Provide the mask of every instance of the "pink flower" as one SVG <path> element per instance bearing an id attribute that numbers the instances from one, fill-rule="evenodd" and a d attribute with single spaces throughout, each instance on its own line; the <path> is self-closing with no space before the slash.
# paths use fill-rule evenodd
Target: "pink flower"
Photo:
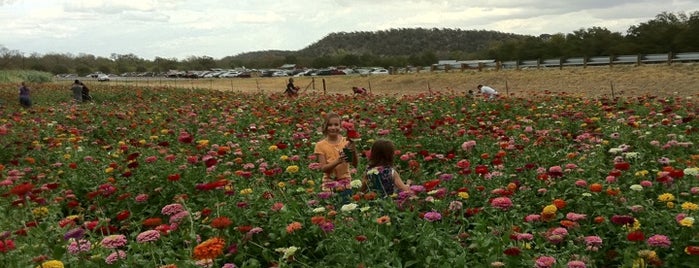
<path id="1" fill-rule="evenodd" d="M 113 252 L 105 258 L 105 262 L 108 264 L 113 264 L 117 262 L 118 260 L 122 259 L 126 259 L 126 252 L 122 250 L 117 250 L 119 251 Z"/>
<path id="2" fill-rule="evenodd" d="M 536 259 L 535 266 L 537 268 L 549 268 L 553 267 L 554 264 L 556 264 L 556 259 L 552 257 L 548 256 L 542 256 Z"/>
<path id="3" fill-rule="evenodd" d="M 471 141 L 467 141 L 463 143 L 462 142 L 461 148 L 465 151 L 469 151 L 473 149 L 476 145 L 476 141 L 474 140 L 469 140 Z"/>
<path id="4" fill-rule="evenodd" d="M 146 194 L 140 194 L 135 197 L 135 202 L 138 203 L 143 203 L 148 201 L 149 196 Z"/>
<path id="5" fill-rule="evenodd" d="M 124 246 L 127 244 L 127 240 L 125 236 L 120 234 L 116 234 L 118 235 L 111 235 L 103 238 L 101 242 L 101 246 L 108 249 L 113 249 Z"/>
<path id="6" fill-rule="evenodd" d="M 284 208 L 284 204 L 279 202 L 277 202 L 273 204 L 271 208 L 272 211 L 279 211 Z"/>
<path id="7" fill-rule="evenodd" d="M 145 162 L 148 163 L 152 163 L 156 162 L 158 158 L 156 157 L 158 156 L 149 156 L 145 158 Z"/>
<path id="8" fill-rule="evenodd" d="M 80 253 L 83 252 L 89 252 L 91 248 L 92 244 L 89 240 L 82 239 L 78 240 L 72 239 L 67 247 L 67 251 L 71 254 L 75 255 Z"/>
<path id="9" fill-rule="evenodd" d="M 140 243 L 145 243 L 149 242 L 156 241 L 160 238 L 160 232 L 156 230 L 146 230 L 148 231 L 141 232 L 137 237 L 137 242 Z"/>
<path id="10" fill-rule="evenodd" d="M 541 220 L 541 215 L 537 214 L 530 214 L 525 217 L 525 221 L 528 222 L 536 222 Z"/>
<path id="11" fill-rule="evenodd" d="M 647 188 L 648 187 L 650 187 L 654 184 L 650 181 L 646 180 L 642 181 L 641 180 L 640 185 Z"/>
<path id="12" fill-rule="evenodd" d="M 181 204 L 175 203 L 171 204 L 169 204 L 165 206 L 161 209 L 161 213 L 164 215 L 173 215 L 178 213 L 184 211 L 184 207 Z"/>
<path id="13" fill-rule="evenodd" d="M 507 197 L 498 197 L 491 200 L 491 205 L 496 208 L 503 210 L 507 210 L 513 206 L 512 201 Z"/>
<path id="14" fill-rule="evenodd" d="M 568 268 L 586 268 L 586 266 L 585 262 L 576 260 L 572 260 L 574 261 L 569 261 L 567 265 Z"/>
<path id="15" fill-rule="evenodd" d="M 570 212 L 566 214 L 566 218 L 569 220 L 573 221 L 577 221 L 586 219 L 586 214 L 579 214 L 571 212 Z"/>
<path id="16" fill-rule="evenodd" d="M 652 236 L 647 239 L 647 244 L 652 247 L 670 248 L 671 243 L 670 239 L 666 236 L 657 234 Z"/>
<path id="17" fill-rule="evenodd" d="M 425 213 L 424 218 L 426 220 L 429 222 L 432 222 L 441 220 L 442 216 L 439 212 L 433 211 Z"/>
<path id="18" fill-rule="evenodd" d="M 189 215 L 188 211 L 182 211 L 176 214 L 171 216 L 169 222 L 172 223 L 178 223 L 183 219 Z"/>

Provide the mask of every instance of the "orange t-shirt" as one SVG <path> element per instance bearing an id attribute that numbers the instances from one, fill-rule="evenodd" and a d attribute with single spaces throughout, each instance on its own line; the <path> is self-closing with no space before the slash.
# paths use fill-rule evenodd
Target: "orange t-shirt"
<path id="1" fill-rule="evenodd" d="M 331 143 L 326 138 L 316 143 L 314 151 L 314 154 L 322 155 L 326 158 L 326 163 L 319 163 L 323 165 L 334 161 L 340 157 L 340 153 L 342 150 L 349 142 L 345 137 L 341 137 L 340 141 L 336 143 Z M 332 172 L 323 174 L 323 181 L 328 180 L 351 179 L 350 171 L 350 167 L 349 163 L 345 162 L 336 166 Z"/>

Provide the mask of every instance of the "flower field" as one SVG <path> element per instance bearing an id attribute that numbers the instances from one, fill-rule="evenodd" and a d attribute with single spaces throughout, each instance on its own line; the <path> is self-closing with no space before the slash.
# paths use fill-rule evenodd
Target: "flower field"
<path id="1" fill-rule="evenodd" d="M 33 109 L 21 109 L 16 103 L 0 105 L 0 214 L 0 267 L 504 267 L 697 267 L 699 256 L 699 147 L 699 107 L 696 100 L 647 96 L 612 99 L 586 99 L 546 93 L 489 101 L 442 93 L 404 96 L 303 95 L 292 99 L 280 95 L 250 94 L 194 89 L 112 87 L 93 91 L 96 103 L 71 104 L 66 89 L 56 87 L 37 92 Z M 359 132 L 360 162 L 353 175 L 359 181 L 373 139 L 391 139 L 397 146 L 396 165 L 404 181 L 411 181 L 411 191 L 380 200 L 375 193 L 360 193 L 357 187 L 350 201 L 344 203 L 336 194 L 320 190 L 321 173 L 313 155 L 314 143 L 322 138 L 323 114 L 333 111 L 343 115 L 344 123 Z M 15 86 L 2 86 L 3 96 L 14 96 Z"/>

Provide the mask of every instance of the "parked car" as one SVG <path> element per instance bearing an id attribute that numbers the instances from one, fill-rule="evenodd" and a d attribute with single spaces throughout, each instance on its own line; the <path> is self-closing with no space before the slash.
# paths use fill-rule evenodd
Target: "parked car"
<path id="1" fill-rule="evenodd" d="M 111 78 L 107 75 L 105 74 L 101 74 L 97 77 L 97 81 L 101 81 L 99 82 L 105 81 L 109 81 L 110 79 Z"/>
<path id="2" fill-rule="evenodd" d="M 376 69 L 372 71 L 369 73 L 372 75 L 388 75 L 389 73 L 390 72 L 386 69 Z"/>

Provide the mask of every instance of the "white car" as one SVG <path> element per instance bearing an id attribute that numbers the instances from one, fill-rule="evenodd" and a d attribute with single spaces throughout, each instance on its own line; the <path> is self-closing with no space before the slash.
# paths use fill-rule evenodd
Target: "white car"
<path id="1" fill-rule="evenodd" d="M 390 72 L 386 69 L 378 69 L 371 71 L 370 74 L 373 75 L 388 75 L 389 73 Z"/>
<path id="2" fill-rule="evenodd" d="M 99 76 L 98 74 L 97 81 L 109 81 L 110 79 L 110 77 L 108 75 L 104 74 L 100 74 Z"/>

